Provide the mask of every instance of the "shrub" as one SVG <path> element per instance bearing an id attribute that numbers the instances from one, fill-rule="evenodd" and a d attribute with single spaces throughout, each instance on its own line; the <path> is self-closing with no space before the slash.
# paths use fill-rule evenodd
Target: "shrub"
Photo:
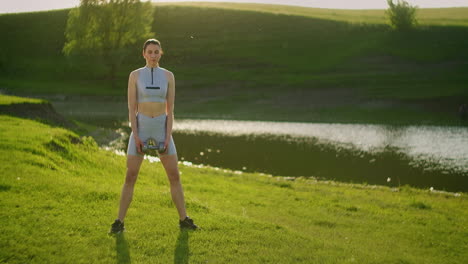
<path id="1" fill-rule="evenodd" d="M 399 0 L 395 3 L 391 0 L 387 0 L 389 7 L 386 12 L 389 18 L 391 26 L 395 29 L 399 31 L 406 31 L 412 29 L 417 24 L 416 15 L 416 7 L 411 5 L 407 2 L 403 0 Z"/>

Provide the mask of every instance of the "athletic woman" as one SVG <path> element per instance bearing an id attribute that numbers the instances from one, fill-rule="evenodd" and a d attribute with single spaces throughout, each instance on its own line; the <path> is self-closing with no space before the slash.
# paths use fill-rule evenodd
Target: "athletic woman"
<path id="1" fill-rule="evenodd" d="M 124 220 L 129 206 L 132 200 L 134 187 L 144 155 L 144 149 L 149 145 L 157 146 L 163 143 L 164 148 L 157 152 L 169 180 L 172 199 L 178 211 L 180 228 L 196 229 L 198 228 L 186 214 L 183 190 L 181 185 L 177 154 L 172 135 L 172 131 L 174 116 L 175 81 L 173 73 L 159 66 L 159 61 L 163 53 L 161 43 L 155 39 L 149 39 L 143 44 L 143 56 L 146 61 L 146 66 L 138 69 L 130 73 L 128 84 L 128 96 L 129 118 L 132 130 L 129 141 L 127 152 L 127 167 L 126 178 L 122 190 L 118 217 L 112 225 L 109 233 L 119 233 L 124 231 Z"/>

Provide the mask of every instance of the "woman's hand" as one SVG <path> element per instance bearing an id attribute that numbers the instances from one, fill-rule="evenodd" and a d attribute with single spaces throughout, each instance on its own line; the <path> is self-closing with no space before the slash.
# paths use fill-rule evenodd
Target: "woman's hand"
<path id="1" fill-rule="evenodd" d="M 141 154 L 145 154 L 142 152 L 143 144 L 143 143 L 140 138 L 136 135 L 134 135 L 134 138 L 137 149 L 137 152 Z"/>
<path id="2" fill-rule="evenodd" d="M 171 137 L 169 136 L 170 137 L 166 137 L 164 144 L 164 152 L 159 153 L 161 154 L 166 154 L 168 152 L 168 148 Z"/>

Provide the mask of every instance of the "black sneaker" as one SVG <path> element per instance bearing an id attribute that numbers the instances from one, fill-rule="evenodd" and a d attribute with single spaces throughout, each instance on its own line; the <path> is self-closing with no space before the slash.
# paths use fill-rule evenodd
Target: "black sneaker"
<path id="1" fill-rule="evenodd" d="M 111 234 L 117 234 L 122 233 L 125 229 L 124 224 L 120 219 L 116 219 L 114 223 L 111 226 L 111 228 L 109 232 Z"/>
<path id="2" fill-rule="evenodd" d="M 187 216 L 183 221 L 179 220 L 179 227 L 184 229 L 188 229 L 195 230 L 199 228 L 198 226 L 194 224 L 192 219 Z"/>

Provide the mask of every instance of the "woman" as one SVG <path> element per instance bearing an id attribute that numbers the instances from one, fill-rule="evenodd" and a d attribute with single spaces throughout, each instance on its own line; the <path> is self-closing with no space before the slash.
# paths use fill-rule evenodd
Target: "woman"
<path id="1" fill-rule="evenodd" d="M 146 66 L 131 72 L 128 83 L 128 98 L 129 116 L 132 132 L 130 136 L 127 152 L 127 169 L 125 182 L 122 191 L 118 217 L 112 225 L 109 233 L 119 233 L 124 231 L 124 219 L 132 199 L 134 187 L 144 155 L 143 151 L 150 143 L 150 138 L 156 146 L 163 143 L 165 147 L 157 152 L 169 179 L 172 199 L 176 206 L 180 218 L 179 223 L 180 228 L 196 229 L 198 228 L 186 214 L 183 190 L 181 184 L 176 150 L 172 135 L 172 131 L 174 116 L 173 112 L 175 93 L 175 81 L 173 73 L 159 66 L 159 61 L 163 53 L 160 42 L 155 39 L 148 39 L 143 45 L 143 56 L 146 61 Z"/>

